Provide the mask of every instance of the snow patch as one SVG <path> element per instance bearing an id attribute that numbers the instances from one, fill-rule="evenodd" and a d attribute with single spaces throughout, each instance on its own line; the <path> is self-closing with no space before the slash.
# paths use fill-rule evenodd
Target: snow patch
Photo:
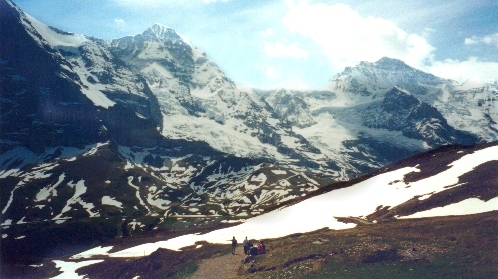
<path id="1" fill-rule="evenodd" d="M 71 256 L 70 259 L 77 259 L 90 258 L 94 256 L 101 255 L 108 255 L 108 252 L 114 247 L 112 246 L 105 246 L 107 247 L 102 246 L 98 246 L 98 247 L 93 248 L 84 252 Z"/>
<path id="2" fill-rule="evenodd" d="M 57 193 L 56 188 L 64 181 L 65 177 L 65 173 L 62 173 L 59 177 L 59 179 L 55 184 L 51 186 L 47 186 L 41 189 L 37 194 L 35 200 L 35 202 L 37 202 L 45 200 L 50 196 L 57 196 Z"/>
<path id="3" fill-rule="evenodd" d="M 102 199 L 102 205 L 109 205 L 117 207 L 122 209 L 122 203 L 116 200 L 114 199 L 116 198 L 112 198 L 109 196 L 103 196 Z"/>
<path id="4" fill-rule="evenodd" d="M 56 268 L 59 268 L 62 273 L 62 274 L 59 275 L 51 278 L 52 279 L 65 279 L 69 278 L 76 279 L 80 279 L 89 278 L 85 275 L 80 275 L 75 271 L 82 267 L 87 266 L 105 261 L 103 260 L 93 260 L 78 262 L 67 262 L 56 260 L 52 261 L 56 264 Z"/>
<path id="5" fill-rule="evenodd" d="M 29 266 L 37 268 L 39 267 L 43 267 L 43 264 L 38 264 L 40 265 L 32 264 L 34 265 L 29 265 Z"/>
<path id="6" fill-rule="evenodd" d="M 93 203 L 86 203 L 86 202 L 82 200 L 80 196 L 84 194 L 86 192 L 87 188 L 84 184 L 84 180 L 80 180 L 75 184 L 71 182 L 67 185 L 75 189 L 75 193 L 74 193 L 73 197 L 68 200 L 65 206 L 60 213 L 55 217 L 52 219 L 59 219 L 63 218 L 63 214 L 67 212 L 72 209 L 71 205 L 78 203 L 84 207 L 91 218 L 92 217 L 98 216 L 98 213 L 95 213 L 91 211 L 94 207 Z"/>
<path id="7" fill-rule="evenodd" d="M 128 185 L 135 189 L 136 191 L 136 196 L 142 206 L 145 207 L 150 213 L 150 210 L 143 200 L 140 195 L 140 191 L 139 187 L 133 184 L 134 177 L 133 176 L 129 176 L 128 179 Z"/>
<path id="8" fill-rule="evenodd" d="M 453 204 L 447 205 L 443 207 L 438 207 L 428 210 L 420 212 L 407 216 L 401 216 L 397 219 L 419 218 L 432 217 L 442 216 L 459 215 L 467 215 L 474 214 L 496 210 L 498 210 L 498 196 L 486 202 L 477 198 L 470 198 Z"/>
<path id="9" fill-rule="evenodd" d="M 84 35 L 67 33 L 63 34 L 56 32 L 47 26 L 28 14 L 26 14 L 26 18 L 31 22 L 31 24 L 36 30 L 52 47 L 56 48 L 59 46 L 78 48 L 81 45 L 88 40 Z"/>

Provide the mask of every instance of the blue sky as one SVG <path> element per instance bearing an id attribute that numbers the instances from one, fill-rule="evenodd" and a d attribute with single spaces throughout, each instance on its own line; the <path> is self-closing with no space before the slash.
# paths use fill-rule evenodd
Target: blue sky
<path id="1" fill-rule="evenodd" d="M 473 79 L 498 79 L 498 0 L 456 0 L 452 1 L 422 0 L 401 1 L 397 0 L 376 0 L 372 1 L 354 0 L 305 1 L 295 0 L 65 0 L 13 0 L 21 9 L 48 25 L 67 31 L 105 39 L 117 38 L 141 33 L 153 24 L 158 23 L 171 27 L 208 55 L 236 83 L 262 88 L 286 87 L 303 88 L 322 88 L 331 77 L 340 72 L 347 66 L 353 66 L 362 61 L 374 62 L 384 56 L 401 59 L 411 66 L 439 76 L 458 80 Z"/>

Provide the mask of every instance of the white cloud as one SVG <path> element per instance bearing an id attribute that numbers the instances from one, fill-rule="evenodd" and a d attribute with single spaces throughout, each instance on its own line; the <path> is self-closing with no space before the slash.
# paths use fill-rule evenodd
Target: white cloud
<path id="1" fill-rule="evenodd" d="M 263 69 L 266 77 L 272 80 L 276 80 L 280 78 L 280 74 L 279 70 L 275 67 L 271 65 L 265 65 Z"/>
<path id="2" fill-rule="evenodd" d="M 425 70 L 437 76 L 455 80 L 462 82 L 468 80 L 478 80 L 483 81 L 498 80 L 498 62 L 493 62 L 479 61 L 479 59 L 475 57 L 470 57 L 468 60 L 464 61 L 449 59 L 442 61 L 435 61 L 432 66 L 429 67 Z"/>
<path id="3" fill-rule="evenodd" d="M 300 58 L 304 58 L 308 56 L 308 52 L 302 49 L 298 46 L 298 42 L 291 45 L 286 45 L 281 42 L 270 43 L 268 42 L 264 42 L 264 48 L 263 50 L 265 54 L 271 57 L 287 57 Z"/>
<path id="4" fill-rule="evenodd" d="M 283 19 L 284 24 L 292 31 L 315 41 L 323 50 L 325 54 L 330 60 L 335 70 L 341 70 L 346 66 L 356 65 L 359 61 L 376 61 L 384 56 L 400 59 L 412 66 L 419 68 L 432 58 L 435 48 L 421 35 L 407 33 L 392 22 L 381 18 L 369 17 L 363 18 L 348 6 L 343 4 L 328 5 L 324 4 L 310 4 L 306 2 L 301 2 L 296 5 L 288 1 L 289 12 Z"/>
<path id="5" fill-rule="evenodd" d="M 117 18 L 115 19 L 114 20 L 114 21 L 118 26 L 122 26 L 126 24 L 125 20 Z"/>
<path id="6" fill-rule="evenodd" d="M 422 36 L 425 38 L 431 36 L 434 32 L 435 34 L 436 30 L 431 28 L 424 28 L 422 31 Z"/>
<path id="7" fill-rule="evenodd" d="M 309 90 L 315 88 L 302 80 L 302 73 L 297 69 L 293 68 L 289 68 L 288 64 L 265 64 L 261 69 L 266 79 L 264 83 L 258 85 L 255 87 L 262 89 L 267 89 L 284 88 L 298 90 Z M 254 87 L 254 84 L 251 86 Z"/>
<path id="8" fill-rule="evenodd" d="M 271 36 L 275 34 L 274 30 L 270 28 L 267 28 L 267 29 L 259 33 L 263 36 Z"/>
<path id="9" fill-rule="evenodd" d="M 464 43 L 466 45 L 473 45 L 482 44 L 493 45 L 497 47 L 498 47 L 498 33 L 493 33 L 495 34 L 492 34 L 480 37 L 478 36 L 473 36 L 470 38 L 465 38 Z"/>
<path id="10" fill-rule="evenodd" d="M 466 45 L 475 45 L 479 43 L 476 39 L 475 37 L 471 38 L 465 38 L 464 43 Z"/>

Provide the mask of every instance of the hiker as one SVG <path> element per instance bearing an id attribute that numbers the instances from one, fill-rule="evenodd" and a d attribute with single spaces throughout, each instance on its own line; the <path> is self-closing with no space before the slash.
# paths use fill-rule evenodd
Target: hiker
<path id="1" fill-rule="evenodd" d="M 266 247 L 262 240 L 261 239 L 257 247 L 258 253 L 258 254 L 262 254 L 266 253 Z"/>
<path id="2" fill-rule="evenodd" d="M 253 246 L 252 246 L 249 251 L 250 256 L 256 256 L 258 255 L 258 251 L 257 247 Z"/>
<path id="3" fill-rule="evenodd" d="M 243 242 L 244 254 L 245 255 L 246 255 L 249 253 L 249 249 L 250 245 L 249 247 L 250 242 L 247 238 L 247 236 L 246 236 Z"/>
<path id="4" fill-rule="evenodd" d="M 237 245 L 237 239 L 236 241 L 235 237 L 234 235 L 231 241 L 232 243 L 232 254 L 236 255 L 235 254 L 235 250 Z"/>

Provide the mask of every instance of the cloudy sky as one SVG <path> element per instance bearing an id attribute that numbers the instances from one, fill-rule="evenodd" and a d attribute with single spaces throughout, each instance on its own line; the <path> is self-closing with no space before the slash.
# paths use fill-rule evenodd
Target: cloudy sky
<path id="1" fill-rule="evenodd" d="M 284 87 L 321 88 L 331 77 L 340 72 L 347 66 L 353 66 L 362 61 L 374 62 L 384 56 L 401 59 L 412 66 L 439 76 L 459 80 L 479 78 L 483 80 L 498 79 L 498 0 L 412 0 L 408 1 L 390 0 L 332 0 L 326 1 L 312 0 L 306 1 L 294 0 L 64 0 L 12 0 L 23 10 L 46 24 L 66 31 L 83 34 L 103 39 L 109 39 L 138 34 L 157 22 L 170 27 L 206 53 L 236 83 L 262 88 Z"/>

